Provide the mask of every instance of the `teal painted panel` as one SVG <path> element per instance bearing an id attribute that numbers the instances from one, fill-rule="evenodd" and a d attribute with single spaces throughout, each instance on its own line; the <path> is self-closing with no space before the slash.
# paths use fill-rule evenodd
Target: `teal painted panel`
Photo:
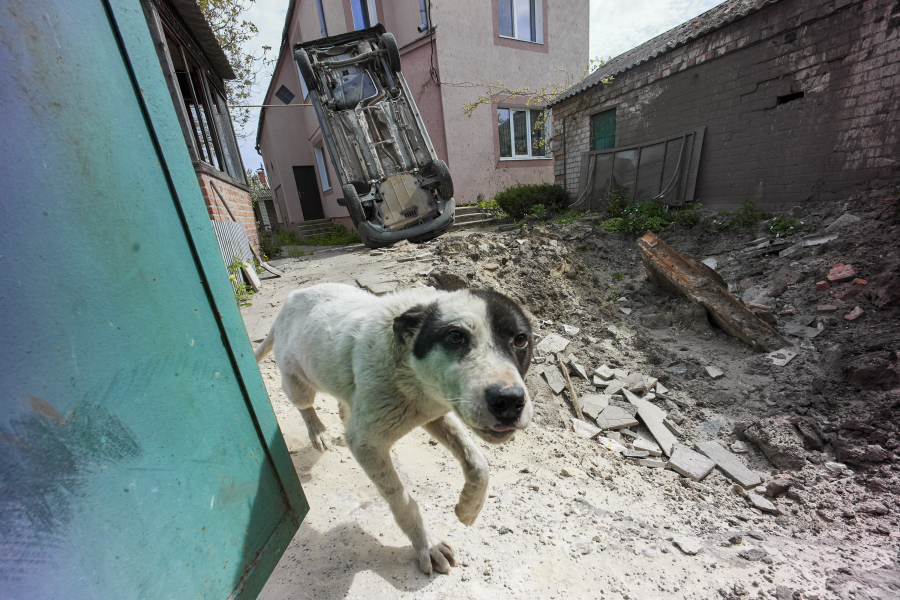
<path id="1" fill-rule="evenodd" d="M 616 120 L 616 108 L 602 112 L 591 117 L 592 143 L 592 150 L 597 150 L 610 149 L 615 147 Z"/>
<path id="2" fill-rule="evenodd" d="M 0 95 L 4 200 L 0 204 L 0 253 L 4 262 L 1 296 L 0 354 L 0 589 L 10 598 L 200 598 L 255 597 L 308 509 L 253 358 L 138 1 L 8 0 L 0 5 Z"/>

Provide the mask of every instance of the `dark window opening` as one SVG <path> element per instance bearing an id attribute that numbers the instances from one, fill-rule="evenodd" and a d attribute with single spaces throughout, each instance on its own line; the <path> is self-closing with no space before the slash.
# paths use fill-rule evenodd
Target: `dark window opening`
<path id="1" fill-rule="evenodd" d="M 777 98 L 776 106 L 784 104 L 804 97 L 804 91 L 799 92 L 779 96 Z"/>
<path id="2" fill-rule="evenodd" d="M 275 95 L 280 100 L 285 104 L 290 104 L 295 97 L 295 96 L 286 86 L 282 85 L 278 90 Z"/>
<path id="3" fill-rule="evenodd" d="M 591 117 L 591 130 L 592 150 L 601 150 L 615 148 L 616 122 L 616 108 L 602 112 Z"/>

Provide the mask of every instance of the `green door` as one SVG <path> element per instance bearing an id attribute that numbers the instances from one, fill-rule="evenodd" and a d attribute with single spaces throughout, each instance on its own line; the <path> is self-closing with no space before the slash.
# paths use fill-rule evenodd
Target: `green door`
<path id="1" fill-rule="evenodd" d="M 591 128 L 592 150 L 601 150 L 615 148 L 616 118 L 616 109 L 615 108 L 596 114 L 591 117 Z"/>
<path id="2" fill-rule="evenodd" d="M 3 258 L 0 335 L 0 597 L 18 599 L 255 598 L 294 534 L 308 508 L 257 369 L 138 0 L 8 0 L 0 4 L 0 105 L 3 111 L 0 159 L 4 167 L 0 254 Z"/>

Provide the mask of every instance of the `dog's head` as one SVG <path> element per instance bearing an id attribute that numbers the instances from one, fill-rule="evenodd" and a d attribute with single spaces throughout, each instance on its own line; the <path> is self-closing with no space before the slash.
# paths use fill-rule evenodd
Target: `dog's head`
<path id="1" fill-rule="evenodd" d="M 433 397 L 446 401 L 465 423 L 482 438 L 491 443 L 502 443 L 512 438 L 516 430 L 529 426 L 533 413 L 532 403 L 523 379 L 532 359 L 533 334 L 528 319 L 517 303 L 502 294 L 484 290 L 465 290 L 439 296 L 434 302 L 415 306 L 396 318 L 393 327 L 396 336 L 410 351 L 410 363 L 419 381 Z"/>

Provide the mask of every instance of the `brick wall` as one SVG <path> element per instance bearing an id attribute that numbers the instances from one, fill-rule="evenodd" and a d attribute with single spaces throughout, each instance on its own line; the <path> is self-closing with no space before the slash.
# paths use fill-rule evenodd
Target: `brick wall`
<path id="1" fill-rule="evenodd" d="M 249 242 L 254 248 L 259 249 L 259 239 L 256 219 L 250 198 L 249 191 L 203 172 L 197 172 L 200 188 L 211 220 L 222 221 L 232 221 L 231 214 L 236 221 L 243 224 Z M 231 213 L 224 207 L 221 199 L 212 186 L 211 182 L 215 182 L 215 187 L 227 203 L 227 206 Z"/>
<path id="2" fill-rule="evenodd" d="M 900 178 L 900 2 L 896 0 L 840 1 L 784 0 L 620 75 L 608 84 L 596 86 L 553 107 L 555 134 L 566 138 L 555 146 L 555 178 L 572 194 L 577 192 L 581 156 L 590 149 L 590 116 L 607 108 L 617 108 L 616 146 L 628 146 L 706 125 L 695 196 L 702 204 L 714 208 L 738 205 L 748 197 L 771 209 L 808 200 L 835 198 L 855 189 L 878 187 Z M 802 98 L 778 104 L 778 97 L 803 92 Z"/>

